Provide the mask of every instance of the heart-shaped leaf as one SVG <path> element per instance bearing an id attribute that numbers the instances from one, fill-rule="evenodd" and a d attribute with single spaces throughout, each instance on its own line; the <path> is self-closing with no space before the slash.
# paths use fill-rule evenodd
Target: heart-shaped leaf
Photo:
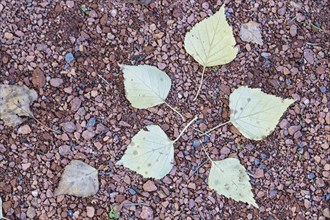
<path id="1" fill-rule="evenodd" d="M 124 82 L 126 94 L 127 99 L 129 100 L 133 107 L 141 109 L 149 108 L 164 103 L 167 97 L 170 90 L 171 84 L 171 80 L 168 75 L 164 72 L 153 66 L 146 65 L 132 66 L 124 65 L 120 65 L 124 74 Z"/>
<path id="2" fill-rule="evenodd" d="M 186 34 L 184 42 L 184 46 L 188 54 L 190 54 L 201 66 L 207 67 L 221 65 L 228 63 L 233 60 L 236 56 L 238 51 L 238 47 L 234 47 L 236 43 L 233 34 L 232 29 L 226 20 L 225 9 L 224 4 L 220 9 L 220 10 L 210 17 L 202 21 L 197 24 Z"/>
<path id="3" fill-rule="evenodd" d="M 263 42 L 260 28 L 260 24 L 256 22 L 252 21 L 249 22 L 241 25 L 240 32 L 240 37 L 243 41 L 252 42 L 261 45 L 263 45 Z"/>
<path id="4" fill-rule="evenodd" d="M 0 119 L 2 119 L 6 125 L 11 126 L 16 126 L 22 123 L 29 117 L 34 117 L 30 109 L 30 104 L 37 99 L 37 95 L 36 91 L 32 89 L 28 89 L 24 84 L 23 86 L 17 85 L 8 85 L 0 84 Z"/>
<path id="5" fill-rule="evenodd" d="M 147 131 L 141 129 L 133 138 L 121 160 L 116 163 L 118 165 L 122 165 L 130 169 L 135 171 L 140 174 L 146 178 L 152 177 L 150 178 L 160 179 L 170 172 L 173 166 L 174 154 L 174 150 L 173 143 L 159 126 L 151 125 L 147 127 Z"/>
<path id="6" fill-rule="evenodd" d="M 215 190 L 219 194 L 235 200 L 245 202 L 258 208 L 258 206 L 255 201 L 253 197 L 252 189 L 249 180 L 249 178 L 244 167 L 240 163 L 238 159 L 232 158 L 228 158 L 220 161 L 212 161 L 212 166 L 209 175 L 208 180 L 208 184 L 210 188 Z"/>
<path id="7" fill-rule="evenodd" d="M 82 197 L 87 197 L 95 194 L 99 191 L 98 171 L 94 168 L 83 162 L 78 160 L 72 160 L 69 165 L 66 166 L 62 175 L 61 180 L 58 187 L 54 193 L 55 196 L 63 194 L 72 195 Z"/>
<path id="8" fill-rule="evenodd" d="M 278 123 L 280 118 L 286 110 L 294 101 L 293 99 L 284 99 L 271 95 L 267 94 L 263 92 L 259 88 L 254 89 L 243 86 L 235 90 L 230 96 L 230 104 L 229 104 L 231 112 L 230 118 L 230 122 L 247 138 L 254 140 L 260 140 L 264 138 L 273 132 L 275 128 Z"/>

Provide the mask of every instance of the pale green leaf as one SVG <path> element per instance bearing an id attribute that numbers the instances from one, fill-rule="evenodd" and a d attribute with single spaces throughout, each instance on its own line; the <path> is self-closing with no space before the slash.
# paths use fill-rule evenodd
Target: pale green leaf
<path id="1" fill-rule="evenodd" d="M 236 56 L 238 52 L 238 48 L 234 47 L 236 43 L 233 34 L 232 29 L 226 20 L 224 4 L 220 9 L 220 10 L 210 17 L 200 22 L 193 27 L 190 32 L 186 34 L 184 42 L 184 46 L 188 54 L 189 54 L 200 64 L 206 67 L 221 65 L 231 62 Z"/>
<path id="2" fill-rule="evenodd" d="M 140 174 L 146 178 L 152 177 L 150 178 L 160 179 L 170 172 L 173 166 L 174 152 L 173 141 L 170 140 L 162 129 L 158 126 L 154 125 L 149 125 L 151 126 L 147 126 L 147 130 L 140 130 L 133 138 L 121 160 L 116 163 L 118 165 L 122 165 Z"/>
<path id="3" fill-rule="evenodd" d="M 132 106 L 136 108 L 143 109 L 155 106 L 164 103 L 166 98 L 168 95 L 171 85 L 171 80 L 168 75 L 164 72 L 153 66 L 145 65 L 134 66 L 124 65 L 120 65 L 123 71 L 124 75 L 124 81 L 126 96 L 132 105 Z"/>
<path id="4" fill-rule="evenodd" d="M 275 128 L 278 123 L 280 118 L 287 109 L 295 101 L 292 99 L 285 99 L 264 93 L 258 88 L 254 89 L 243 86 L 235 90 L 230 96 L 230 104 L 229 104 L 231 112 L 230 119 L 231 123 L 247 138 L 254 140 L 260 140 L 264 138 L 273 132 Z"/>
<path id="5" fill-rule="evenodd" d="M 220 161 L 213 161 L 212 165 L 208 179 L 208 184 L 210 188 L 215 190 L 219 194 L 223 195 L 226 197 L 231 198 L 237 201 L 245 202 L 258 208 L 258 206 L 255 201 L 253 197 L 252 189 L 249 180 L 249 178 L 244 167 L 240 163 L 238 159 L 232 158 L 228 158 Z"/>
<path id="6" fill-rule="evenodd" d="M 72 160 L 69 165 L 66 166 L 62 175 L 61 180 L 58 187 L 54 193 L 55 196 L 64 194 L 77 196 L 82 197 L 87 197 L 95 194 L 99 191 L 98 171 L 94 168 L 83 162 L 78 160 Z"/>

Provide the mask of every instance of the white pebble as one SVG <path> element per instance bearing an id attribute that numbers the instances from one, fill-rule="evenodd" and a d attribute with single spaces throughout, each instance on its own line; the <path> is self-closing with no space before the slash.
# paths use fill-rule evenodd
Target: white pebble
<path id="1" fill-rule="evenodd" d="M 38 190 L 34 190 L 34 192 L 33 190 L 31 194 L 35 197 L 39 196 L 38 195 Z"/>

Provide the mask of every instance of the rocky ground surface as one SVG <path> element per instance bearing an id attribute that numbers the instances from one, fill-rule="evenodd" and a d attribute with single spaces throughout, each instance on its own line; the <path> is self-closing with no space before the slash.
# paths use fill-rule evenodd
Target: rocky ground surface
<path id="1" fill-rule="evenodd" d="M 106 219 L 112 206 L 124 204 L 120 212 L 121 219 L 330 219 L 329 201 L 330 197 L 329 179 L 330 175 L 329 151 L 330 133 L 330 70 L 329 57 L 330 41 L 330 5 L 328 0 L 304 1 L 226 1 L 226 14 L 240 48 L 237 58 L 227 65 L 206 69 L 204 85 L 199 100 L 192 102 L 193 97 L 196 93 L 202 68 L 184 51 L 183 42 L 185 34 L 193 25 L 217 11 L 224 1 L 217 0 L 183 0 L 179 1 L 157 0 L 147 6 L 135 5 L 116 0 L 62 1 L 0 0 L 0 83 L 25 85 L 36 90 L 39 96 L 32 106 L 33 114 L 43 125 L 32 118 L 17 128 L 6 127 L 0 121 L 0 194 L 3 201 L 3 215 L 9 219 Z M 189 120 L 196 115 L 200 118 L 192 127 L 204 131 L 229 119 L 228 97 L 230 93 L 241 84 L 260 88 L 267 93 L 296 100 L 282 118 L 274 133 L 264 140 L 258 142 L 247 140 L 231 125 L 224 126 L 203 139 L 212 158 L 219 159 L 238 157 L 251 176 L 252 187 L 259 209 L 223 197 L 208 188 L 206 182 L 211 163 L 206 163 L 195 172 L 196 167 L 207 159 L 198 141 L 198 133 L 191 128 L 175 146 L 175 165 L 171 172 L 161 180 L 144 179 L 135 173 L 115 164 L 123 154 L 132 137 L 143 127 L 153 123 L 161 126 L 172 140 L 184 126 L 178 115 L 163 105 L 146 110 L 133 109 L 125 98 L 122 73 L 117 64 L 147 64 L 154 65 L 168 73 L 174 83 L 167 101 L 179 109 Z M 64 168 L 72 159 L 79 159 L 100 170 L 100 189 L 97 195 L 85 198 L 53 195 Z M 255 20 L 261 25 L 264 44 L 260 46 L 242 41 L 239 36 L 240 24 Z M 44 126 L 58 131 L 59 135 Z"/>

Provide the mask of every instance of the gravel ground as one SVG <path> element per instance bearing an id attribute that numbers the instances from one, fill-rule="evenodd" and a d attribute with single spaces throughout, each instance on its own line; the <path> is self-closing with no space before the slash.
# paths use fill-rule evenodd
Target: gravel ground
<path id="1" fill-rule="evenodd" d="M 31 119 L 17 128 L 6 127 L 0 121 L 0 190 L 5 218 L 15 219 L 106 219 L 111 206 L 122 204 L 121 219 L 330 219 L 329 203 L 330 195 L 329 181 L 330 171 L 329 154 L 330 130 L 329 93 L 330 5 L 328 0 L 308 1 L 240 1 L 226 1 L 227 15 L 240 49 L 238 56 L 233 62 L 221 67 L 207 68 L 204 86 L 197 102 L 192 101 L 197 90 L 201 68 L 184 50 L 183 41 L 185 34 L 194 24 L 218 10 L 224 1 L 217 0 L 183 0 L 179 1 L 157 0 L 148 6 L 135 5 L 112 0 L 64 1 L 0 0 L 0 83 L 11 84 L 23 84 L 38 91 L 39 97 L 32 107 L 35 117 L 50 128 L 61 131 L 58 135 Z M 217 159 L 237 156 L 251 175 L 251 184 L 260 210 L 220 196 L 208 188 L 206 182 L 210 166 L 208 162 L 195 173 L 196 167 L 207 159 L 197 142 L 198 134 L 191 128 L 175 146 L 175 165 L 171 173 L 161 180 L 147 180 L 127 169 L 113 165 L 123 154 L 132 137 L 143 127 L 152 123 L 160 125 L 171 139 L 175 138 L 184 125 L 178 116 L 163 105 L 146 110 L 133 109 L 124 97 L 123 78 L 117 63 L 128 64 L 148 64 L 157 66 L 167 72 L 174 82 L 167 102 L 181 110 L 189 120 L 198 114 L 199 120 L 192 126 L 203 131 L 229 119 L 228 98 L 230 93 L 241 84 L 259 88 L 268 93 L 297 100 L 282 118 L 274 133 L 262 141 L 248 141 L 232 125 L 226 125 L 204 140 L 212 158 Z M 69 196 L 52 196 L 64 168 L 72 159 L 79 159 L 100 170 L 100 189 L 96 196 L 85 198 Z M 240 25 L 252 20 L 261 24 L 264 44 L 260 46 L 241 41 L 239 37 Z M 80 10 L 82 5 L 86 7 L 87 11 Z"/>

